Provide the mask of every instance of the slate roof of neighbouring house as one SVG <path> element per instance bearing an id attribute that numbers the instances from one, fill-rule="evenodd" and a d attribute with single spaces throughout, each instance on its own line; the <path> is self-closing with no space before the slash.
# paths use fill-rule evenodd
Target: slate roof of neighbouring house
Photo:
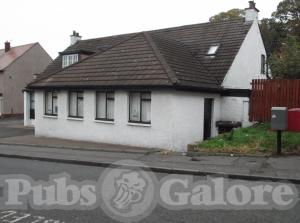
<path id="1" fill-rule="evenodd" d="M 21 56 L 32 47 L 38 43 L 30 43 L 32 44 L 20 45 L 22 46 L 11 47 L 9 51 L 7 52 L 6 53 L 4 49 L 0 49 L 0 71 L 3 70 L 11 64 L 17 59 Z"/>
<path id="2" fill-rule="evenodd" d="M 219 89 L 219 88 L 252 24 L 253 23 L 246 23 L 243 19 L 219 23 L 206 23 L 165 29 L 129 34 L 80 41 L 66 49 L 62 54 L 66 54 L 74 52 L 83 51 L 93 53 L 91 56 L 64 69 L 61 69 L 62 61 L 61 55 L 51 64 L 47 68 L 41 75 L 39 79 L 28 86 L 31 88 L 40 88 L 51 87 L 55 88 L 76 87 L 138 87 L 166 87 L 210 89 Z M 206 56 L 208 49 L 215 44 L 220 45 L 216 55 L 212 58 Z"/>

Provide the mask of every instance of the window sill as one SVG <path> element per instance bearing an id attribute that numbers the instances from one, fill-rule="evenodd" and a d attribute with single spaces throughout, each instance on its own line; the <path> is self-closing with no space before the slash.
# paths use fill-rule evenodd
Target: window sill
<path id="1" fill-rule="evenodd" d="M 59 116 L 51 115 L 43 115 L 44 118 L 57 119 L 58 117 Z"/>
<path id="2" fill-rule="evenodd" d="M 111 124 L 115 124 L 115 122 L 113 121 L 99 120 L 95 119 L 94 122 L 98 123 Z"/>
<path id="3" fill-rule="evenodd" d="M 83 118 L 67 117 L 67 120 L 78 121 L 83 121 Z"/>
<path id="4" fill-rule="evenodd" d="M 151 124 L 140 123 L 136 123 L 128 122 L 127 125 L 132 126 L 148 127 L 151 127 Z"/>

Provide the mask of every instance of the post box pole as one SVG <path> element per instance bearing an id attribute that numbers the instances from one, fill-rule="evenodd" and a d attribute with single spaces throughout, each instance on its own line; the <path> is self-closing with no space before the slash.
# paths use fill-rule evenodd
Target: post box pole
<path id="1" fill-rule="evenodd" d="M 277 132 L 277 155 L 281 155 L 282 140 L 282 132 L 283 131 L 279 130 Z"/>

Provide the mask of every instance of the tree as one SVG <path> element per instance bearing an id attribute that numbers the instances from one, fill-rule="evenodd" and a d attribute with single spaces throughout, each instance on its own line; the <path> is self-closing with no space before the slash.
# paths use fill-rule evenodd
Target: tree
<path id="1" fill-rule="evenodd" d="M 268 58 L 272 53 L 273 53 L 280 49 L 283 40 L 287 37 L 287 33 L 285 31 L 284 25 L 281 23 L 275 22 L 277 21 L 273 18 L 267 19 L 265 18 L 261 20 L 260 25 L 260 29 L 264 43 L 266 48 Z"/>
<path id="2" fill-rule="evenodd" d="M 211 17 L 209 20 L 211 22 L 219 22 L 226 21 L 234 19 L 244 18 L 245 16 L 245 11 L 241 9 L 232 9 L 226 12 L 222 12 L 216 15 Z"/>
<path id="3" fill-rule="evenodd" d="M 283 42 L 282 46 L 278 52 L 273 53 L 270 59 L 270 64 L 272 72 L 273 77 L 277 78 L 296 79 L 300 79 L 300 44 L 296 37 L 292 36 L 288 36 L 284 42 Z"/>
<path id="4" fill-rule="evenodd" d="M 277 8 L 277 11 L 272 14 L 272 17 L 278 21 L 278 22 L 283 24 L 285 28 L 286 33 L 299 37 L 300 37 L 300 0 L 282 0 L 284 1 L 280 2 Z"/>

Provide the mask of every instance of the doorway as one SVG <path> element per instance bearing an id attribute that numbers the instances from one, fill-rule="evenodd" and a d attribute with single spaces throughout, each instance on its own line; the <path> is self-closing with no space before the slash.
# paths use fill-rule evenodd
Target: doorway
<path id="1" fill-rule="evenodd" d="M 33 91 L 30 91 L 29 95 L 30 101 L 30 114 L 29 112 L 30 116 L 30 119 L 35 119 L 35 96 Z"/>
<path id="2" fill-rule="evenodd" d="M 210 138 L 211 138 L 212 124 L 213 109 L 213 105 L 214 99 L 212 98 L 205 98 L 204 103 L 204 132 L 203 139 L 206 140 Z"/>

